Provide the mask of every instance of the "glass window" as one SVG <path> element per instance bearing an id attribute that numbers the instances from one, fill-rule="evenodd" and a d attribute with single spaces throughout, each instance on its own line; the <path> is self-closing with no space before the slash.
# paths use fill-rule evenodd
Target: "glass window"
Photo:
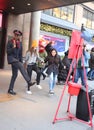
<path id="1" fill-rule="evenodd" d="M 73 11 L 72 10 L 68 10 L 68 21 L 73 22 Z"/>
<path id="2" fill-rule="evenodd" d="M 88 28 L 92 28 L 93 30 L 94 26 L 93 28 L 94 24 L 93 26 L 94 22 L 94 14 L 88 10 L 84 9 L 83 12 L 83 21 L 85 22 L 84 25 Z"/>
<path id="3" fill-rule="evenodd" d="M 53 11 L 53 16 L 56 17 L 60 18 L 60 8 L 54 8 Z"/>
<path id="4" fill-rule="evenodd" d="M 61 7 L 61 19 L 67 20 L 68 21 L 73 22 L 73 18 L 74 10 L 74 6 L 67 6 L 65 7 Z"/>
<path id="5" fill-rule="evenodd" d="M 68 21 L 73 22 L 74 6 L 73 4 L 72 6 L 68 6 L 64 7 L 55 8 L 47 10 L 44 10 L 43 13 L 45 13 L 49 15 L 53 15 L 55 17 L 63 19 Z"/>
<path id="6" fill-rule="evenodd" d="M 68 13 L 67 15 L 68 12 L 66 7 L 62 7 L 61 10 L 61 18 L 65 20 L 67 20 L 67 19 Z"/>
<path id="7" fill-rule="evenodd" d="M 43 10 L 43 13 L 50 15 L 52 15 L 52 9 L 46 9 L 48 10 Z"/>

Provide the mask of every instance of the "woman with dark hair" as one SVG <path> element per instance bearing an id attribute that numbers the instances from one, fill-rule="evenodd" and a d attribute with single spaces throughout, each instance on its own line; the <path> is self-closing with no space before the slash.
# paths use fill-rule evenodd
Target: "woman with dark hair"
<path id="1" fill-rule="evenodd" d="M 48 56 L 53 48 L 52 43 L 52 42 L 51 40 L 45 47 L 45 49 L 47 53 Z"/>
<path id="2" fill-rule="evenodd" d="M 54 94 L 54 91 L 53 90 L 56 84 L 58 72 L 58 68 L 61 63 L 62 67 L 64 65 L 62 64 L 60 56 L 58 55 L 56 50 L 54 49 L 52 49 L 49 55 L 49 57 L 48 55 L 45 59 L 45 62 L 48 62 L 48 67 L 46 72 L 49 76 L 49 94 Z"/>

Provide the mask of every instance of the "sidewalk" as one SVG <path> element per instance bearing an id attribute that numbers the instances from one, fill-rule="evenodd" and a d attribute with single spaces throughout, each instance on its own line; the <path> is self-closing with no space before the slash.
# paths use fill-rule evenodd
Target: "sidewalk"
<path id="1" fill-rule="evenodd" d="M 30 88 L 32 89 L 33 94 L 31 95 L 26 94 L 26 83 L 22 76 L 19 73 L 19 76 L 16 81 L 14 90 L 17 92 L 17 96 L 11 96 L 11 98 L 10 99 L 5 101 L 5 100 L 0 102 L 0 130 L 66 130 L 91 130 L 91 128 L 87 125 L 74 120 L 71 121 L 69 120 L 57 122 L 54 124 L 52 124 L 57 107 L 62 91 L 63 86 L 61 85 L 62 86 L 59 85 L 55 87 L 55 95 L 51 96 L 49 96 L 48 91 L 48 78 L 47 78 L 44 80 L 41 79 L 41 85 L 43 88 L 44 89 L 40 90 L 34 86 Z M 9 70 L 0 70 L 0 95 L 7 95 L 7 92 L 11 76 L 11 71 Z M 66 109 L 67 111 L 68 95 L 67 88 L 64 95 L 64 96 L 58 115 L 58 117 L 63 117 L 67 116 Z M 76 96 L 73 96 L 71 102 L 71 111 L 74 115 L 75 114 L 76 106 Z M 93 87 L 94 81 L 88 81 L 89 85 Z"/>

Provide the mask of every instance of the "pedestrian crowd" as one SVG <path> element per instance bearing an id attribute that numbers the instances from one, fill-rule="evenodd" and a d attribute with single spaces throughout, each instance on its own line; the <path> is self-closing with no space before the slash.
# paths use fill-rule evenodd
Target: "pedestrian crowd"
<path id="1" fill-rule="evenodd" d="M 27 89 L 26 93 L 28 94 L 32 94 L 31 86 L 32 86 L 36 84 L 36 86 L 38 89 L 42 89 L 44 87 L 40 85 L 41 83 L 41 78 L 42 76 L 44 81 L 47 76 L 49 79 L 49 84 L 48 82 L 49 90 L 48 94 L 53 95 L 54 93 L 54 89 L 56 85 L 64 85 L 66 81 L 66 79 L 68 75 L 71 63 L 72 60 L 68 58 L 68 54 L 69 50 L 68 50 L 64 53 L 64 57 L 62 58 L 59 56 L 57 51 L 53 46 L 51 41 L 45 46 L 43 51 L 40 54 L 38 47 L 31 46 L 27 52 L 26 51 L 25 60 L 23 64 L 22 49 L 23 47 L 21 39 L 22 35 L 22 32 L 18 30 L 14 30 L 13 33 L 14 34 L 13 38 L 8 41 L 7 46 L 7 56 L 8 64 L 12 65 L 11 66 L 12 74 L 9 86 L 8 91 L 9 94 L 16 95 L 16 92 L 14 91 L 14 87 L 16 79 L 18 74 L 18 70 L 19 70 L 27 83 Z M 94 80 L 94 48 L 91 49 L 91 53 L 87 50 L 86 45 L 83 45 L 83 50 L 84 64 L 86 72 L 86 75 L 89 80 Z M 80 58 L 78 62 L 75 74 L 74 82 L 78 83 L 79 78 L 81 78 L 81 84 L 85 87 L 84 71 L 83 70 L 82 58 Z M 36 73 L 36 77 L 34 82 L 32 82 L 32 74 L 34 70 Z M 73 72 L 69 78 L 69 80 L 71 80 L 71 76 L 73 76 Z M 89 68 L 89 72 L 88 70 Z"/>

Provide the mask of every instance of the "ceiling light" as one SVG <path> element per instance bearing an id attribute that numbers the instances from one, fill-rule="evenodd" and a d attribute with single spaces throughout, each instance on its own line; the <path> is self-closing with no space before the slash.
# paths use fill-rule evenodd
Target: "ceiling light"
<path id="1" fill-rule="evenodd" d="M 16 8 L 12 6 L 11 9 L 14 10 Z"/>
<path id="2" fill-rule="evenodd" d="M 28 3 L 26 4 L 29 6 L 32 4 Z"/>

